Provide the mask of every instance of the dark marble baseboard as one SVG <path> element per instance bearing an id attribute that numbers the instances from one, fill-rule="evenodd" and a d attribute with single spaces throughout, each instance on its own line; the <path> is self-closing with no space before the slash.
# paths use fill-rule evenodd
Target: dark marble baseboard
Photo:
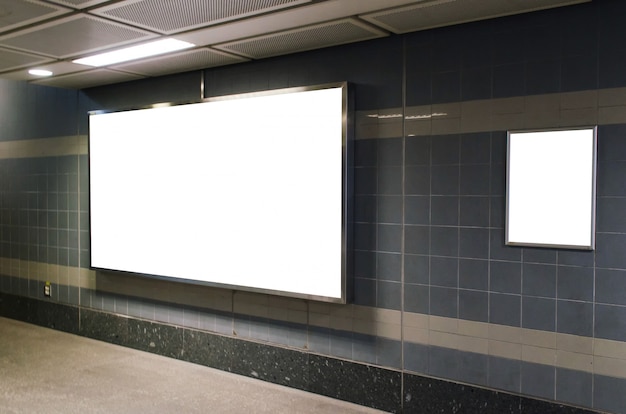
<path id="1" fill-rule="evenodd" d="M 404 385 L 403 413 L 466 413 L 471 414 L 475 413 L 486 414 L 591 414 L 596 412 L 588 410 L 530 398 L 492 390 L 415 375 L 405 373 L 403 377 Z"/>
<path id="2" fill-rule="evenodd" d="M 390 412 L 418 413 L 545 414 L 589 414 L 591 411 L 511 394 L 412 374 L 365 364 L 347 361 L 306 352 L 222 335 L 123 316 L 91 309 L 0 293 L 0 316 L 7 317 L 103 341 L 194 363 L 371 407 Z"/>

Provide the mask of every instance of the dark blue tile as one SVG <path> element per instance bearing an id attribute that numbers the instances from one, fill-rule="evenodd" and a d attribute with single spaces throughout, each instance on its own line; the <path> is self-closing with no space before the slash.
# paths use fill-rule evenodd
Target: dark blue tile
<path id="1" fill-rule="evenodd" d="M 468 133 L 461 135 L 461 145 L 460 164 L 487 164 L 490 162 L 491 152 L 491 134 L 487 132 L 481 132 L 479 133 Z"/>
<path id="2" fill-rule="evenodd" d="M 556 367 L 556 400 L 565 402 L 571 404 L 582 406 L 591 407 L 592 403 L 592 375 L 588 372 L 577 371 Z"/>
<path id="3" fill-rule="evenodd" d="M 377 166 L 377 158 L 378 140 L 374 139 L 363 139 L 361 140 L 354 140 L 353 146 L 354 150 L 354 166 Z"/>
<path id="4" fill-rule="evenodd" d="M 524 60 L 524 54 L 521 52 L 524 50 L 525 40 L 527 35 L 526 31 L 514 26 L 496 34 L 493 38 L 493 64 L 500 64 L 516 62 L 520 62 Z"/>
<path id="5" fill-rule="evenodd" d="M 526 71 L 526 93 L 530 95 L 554 93 L 559 92 L 561 88 L 561 64 L 560 60 L 554 59 L 549 59 L 541 61 L 528 62 L 525 69 Z"/>
<path id="6" fill-rule="evenodd" d="M 506 170 L 504 164 L 496 164 L 492 163 L 490 171 L 490 184 L 489 191 L 490 195 L 504 196 L 506 193 Z"/>
<path id="7" fill-rule="evenodd" d="M 491 356 L 489 358 L 489 386 L 495 388 L 517 393 L 519 393 L 521 388 L 521 361 Z"/>
<path id="8" fill-rule="evenodd" d="M 523 63 L 515 63 L 511 64 L 496 66 L 493 69 L 493 98 L 501 98 L 517 96 L 523 96 L 526 90 L 525 85 L 525 68 Z"/>
<path id="9" fill-rule="evenodd" d="M 417 226 L 405 225 L 405 253 L 422 254 L 430 254 L 430 226 Z"/>
<path id="10" fill-rule="evenodd" d="M 458 377 L 458 365 L 459 351 L 455 349 L 446 348 L 431 346 L 429 352 L 429 366 L 428 373 L 433 376 L 441 378 L 456 380 Z"/>
<path id="11" fill-rule="evenodd" d="M 461 94 L 461 75 L 459 71 L 449 71 L 447 72 L 440 72 L 432 73 L 432 103 L 434 104 L 441 103 L 456 102 L 460 100 Z"/>
<path id="12" fill-rule="evenodd" d="M 378 280 L 382 280 L 395 281 L 399 282 L 401 277 L 401 264 L 402 258 L 401 254 L 395 253 L 377 253 L 377 258 L 376 275 Z"/>
<path id="13" fill-rule="evenodd" d="M 355 276 L 363 278 L 368 278 L 372 279 L 376 278 L 376 268 L 377 270 L 376 261 L 377 255 L 375 252 L 367 251 L 356 251 L 353 253 L 354 261 L 354 272 Z"/>
<path id="14" fill-rule="evenodd" d="M 459 219 L 459 196 L 434 196 L 430 198 L 431 202 L 431 224 L 436 225 L 458 225 Z"/>
<path id="15" fill-rule="evenodd" d="M 428 372 L 429 348 L 427 345 L 411 343 L 406 341 L 403 343 L 404 349 L 404 367 L 405 369 L 413 372 L 426 374 Z"/>
<path id="16" fill-rule="evenodd" d="M 489 262 L 486 260 L 459 259 L 459 288 L 461 288 L 488 291 L 489 275 Z"/>
<path id="17" fill-rule="evenodd" d="M 329 335 L 330 341 L 330 355 L 342 358 L 353 359 L 353 352 L 352 348 L 353 336 L 352 332 L 348 332 L 342 331 L 332 330 Z"/>
<path id="18" fill-rule="evenodd" d="M 394 252 L 400 252 L 402 244 L 401 238 L 402 238 L 402 225 L 393 225 L 379 224 L 377 227 L 377 246 L 379 251 Z"/>
<path id="19" fill-rule="evenodd" d="M 618 305 L 622 305 L 626 306 L 626 295 L 623 293 L 626 292 L 626 271 L 603 269 L 596 269 L 595 290 L 595 299 L 597 303 L 601 303 Z"/>
<path id="20" fill-rule="evenodd" d="M 392 167 L 377 167 L 378 181 L 377 194 L 389 194 L 402 195 L 402 167 L 390 166 Z"/>
<path id="21" fill-rule="evenodd" d="M 557 251 L 553 249 L 545 248 L 541 248 L 523 247 L 523 261 L 527 263 L 537 263 L 556 264 L 556 255 Z"/>
<path id="22" fill-rule="evenodd" d="M 626 133 L 626 124 L 617 124 L 613 125 L 602 125 L 598 126 L 598 130 L 597 157 L 601 164 L 604 161 L 626 161 L 626 142 L 623 138 Z"/>
<path id="23" fill-rule="evenodd" d="M 383 308 L 389 309 L 400 310 L 401 302 L 401 283 L 393 282 L 382 281 L 378 281 L 377 288 L 377 306 Z"/>
<path id="24" fill-rule="evenodd" d="M 462 165 L 460 172 L 460 194 L 465 195 L 490 195 L 490 169 L 489 165 Z"/>
<path id="25" fill-rule="evenodd" d="M 414 166 L 408 167 L 405 168 L 405 190 L 407 195 L 430 195 L 430 167 L 426 166 Z"/>
<path id="26" fill-rule="evenodd" d="M 376 337 L 376 350 L 377 364 L 386 367 L 390 367 L 396 369 L 401 369 L 402 367 L 401 361 L 402 349 L 402 343 L 399 341 L 380 337 Z"/>
<path id="27" fill-rule="evenodd" d="M 560 265 L 566 265 L 588 267 L 593 267 L 595 262 L 595 251 L 571 250 L 559 250 L 558 253 L 557 263 Z"/>
<path id="28" fill-rule="evenodd" d="M 376 280 L 370 279 L 366 279 L 355 277 L 354 280 L 354 296 L 353 300 L 355 304 L 363 306 L 376 306 Z"/>
<path id="29" fill-rule="evenodd" d="M 505 228 L 505 198 L 501 196 L 491 196 L 490 199 L 490 215 L 489 219 L 490 227 L 499 228 Z"/>
<path id="30" fill-rule="evenodd" d="M 610 377 L 598 375 L 594 375 L 593 382 L 593 408 L 617 413 L 626 412 L 626 394 L 624 391 L 626 388 L 626 379 Z"/>
<path id="31" fill-rule="evenodd" d="M 521 326 L 521 296 L 517 295 L 502 294 L 496 293 L 490 293 L 489 298 L 489 322 L 492 323 L 517 327 Z"/>
<path id="32" fill-rule="evenodd" d="M 426 285 L 419 285 L 405 284 L 404 289 L 404 310 L 410 312 L 425 314 L 428 314 L 430 305 L 429 296 L 429 287 Z"/>
<path id="33" fill-rule="evenodd" d="M 555 383 L 556 379 L 555 368 L 551 366 L 521 361 L 521 392 L 526 395 L 554 400 L 555 396 Z"/>
<path id="34" fill-rule="evenodd" d="M 429 282 L 430 267 L 429 262 L 429 257 L 424 255 L 420 255 L 404 254 L 404 269 L 405 281 L 406 283 L 423 284 L 428 284 Z"/>
<path id="35" fill-rule="evenodd" d="M 377 203 L 378 223 L 395 223 L 399 224 L 402 223 L 402 196 L 395 195 L 391 196 L 377 196 Z"/>
<path id="36" fill-rule="evenodd" d="M 431 167 L 431 191 L 432 195 L 459 195 L 459 165 L 439 165 Z"/>
<path id="37" fill-rule="evenodd" d="M 431 78 L 432 76 L 430 71 L 415 72 L 414 71 L 407 72 L 406 91 L 406 101 L 409 106 L 432 104 L 432 85 Z"/>
<path id="38" fill-rule="evenodd" d="M 522 297 L 522 327 L 524 328 L 540 330 L 554 332 L 556 324 L 556 300 L 552 299 L 531 297 Z"/>
<path id="39" fill-rule="evenodd" d="M 619 234 L 597 233 L 596 236 L 596 266 L 604 268 L 626 269 L 626 257 L 623 253 L 626 248 L 626 234 Z"/>
<path id="40" fill-rule="evenodd" d="M 459 289 L 459 318 L 462 319 L 483 322 L 488 322 L 489 300 L 488 293 L 483 291 L 478 291 Z"/>
<path id="41" fill-rule="evenodd" d="M 608 339 L 619 341 L 626 341 L 626 307 L 610 305 L 595 305 L 595 330 L 594 335 L 599 338 Z M 592 336 L 589 334 L 585 336 Z M 591 304 L 586 305 L 591 306 Z"/>
<path id="42" fill-rule="evenodd" d="M 626 71 L 626 49 L 616 48 L 609 53 L 600 53 L 599 58 L 599 87 L 604 88 L 623 87 L 624 83 L 620 76 L 622 74 Z"/>
<path id="43" fill-rule="evenodd" d="M 459 257 L 470 258 L 487 259 L 489 256 L 489 230 L 485 228 L 459 228 Z"/>
<path id="44" fill-rule="evenodd" d="M 561 91 L 565 92 L 596 89 L 598 86 L 598 64 L 596 56 L 592 55 L 590 56 L 578 56 L 566 57 L 562 59 L 561 74 Z"/>
<path id="45" fill-rule="evenodd" d="M 488 356 L 486 355 L 468 352 L 464 352 L 460 351 L 458 359 L 458 380 L 464 382 L 484 386 L 488 384 Z"/>
<path id="46" fill-rule="evenodd" d="M 421 224 L 428 225 L 430 222 L 430 196 L 406 196 L 405 199 L 404 211 L 406 224 Z"/>
<path id="47" fill-rule="evenodd" d="M 626 181 L 622 179 L 626 174 L 626 162 L 620 161 L 606 161 L 598 163 L 597 171 L 597 192 L 598 196 L 626 196 Z"/>
<path id="48" fill-rule="evenodd" d="M 461 64 L 462 68 L 467 68 L 478 67 L 492 64 L 492 53 L 493 37 L 490 30 L 489 30 L 484 26 L 475 26 L 475 28 L 481 28 L 474 33 L 467 33 L 461 40 L 463 46 L 461 52 Z"/>
<path id="49" fill-rule="evenodd" d="M 557 332 L 590 337 L 593 335 L 593 306 L 591 303 L 563 300 L 557 300 Z M 597 327 L 597 318 L 596 320 L 596 329 Z"/>
<path id="50" fill-rule="evenodd" d="M 458 317 L 458 289 L 454 288 L 438 287 L 430 287 L 430 314 L 432 315 L 455 318 Z"/>
<path id="51" fill-rule="evenodd" d="M 441 227 L 431 226 L 431 243 L 430 254 L 435 255 L 457 257 L 458 255 L 458 251 L 459 229 L 455 227 Z"/>
<path id="52" fill-rule="evenodd" d="M 596 230 L 599 232 L 603 232 L 626 233 L 626 198 L 618 197 L 597 197 Z"/>
<path id="53" fill-rule="evenodd" d="M 353 359 L 356 361 L 363 362 L 371 364 L 376 364 L 377 360 L 376 343 L 376 337 L 369 335 L 361 334 L 357 333 L 353 333 Z"/>
<path id="54" fill-rule="evenodd" d="M 308 346 L 311 351 L 314 352 L 327 355 L 330 354 L 330 330 L 327 328 L 313 326 L 309 326 L 308 335 Z"/>
<path id="55" fill-rule="evenodd" d="M 506 170 L 505 166 L 507 158 L 507 131 L 496 131 L 491 133 L 491 157 L 492 171 L 497 172 L 497 175 L 504 179 L 506 175 Z"/>
<path id="56" fill-rule="evenodd" d="M 594 268 L 567 266 L 558 266 L 557 273 L 557 297 L 560 299 L 565 299 L 585 301 L 592 301 L 594 292 Z"/>
<path id="57" fill-rule="evenodd" d="M 457 37 L 453 33 L 448 33 L 444 30 L 439 35 L 433 37 L 432 47 L 431 68 L 434 72 L 441 72 L 458 70 L 460 66 L 461 57 L 460 45 L 456 41 Z"/>
<path id="58" fill-rule="evenodd" d="M 461 226 L 482 227 L 489 227 L 490 202 L 489 197 L 475 196 L 462 196 L 460 199 L 460 210 L 459 223 Z"/>
<path id="59" fill-rule="evenodd" d="M 533 26 L 528 32 L 525 38 L 525 44 L 524 51 L 526 58 L 530 61 L 541 61 L 547 58 L 553 58 L 560 55 L 561 49 L 561 34 L 555 31 L 554 24 L 538 24 Z"/>
<path id="60" fill-rule="evenodd" d="M 461 75 L 461 100 L 465 101 L 470 100 L 487 99 L 492 97 L 492 89 L 493 75 L 491 66 L 483 66 L 481 67 L 475 67 L 464 69 Z"/>
<path id="61" fill-rule="evenodd" d="M 377 197 L 372 195 L 355 195 L 354 198 L 354 221 L 357 222 L 375 223 L 377 219 Z"/>
<path id="62" fill-rule="evenodd" d="M 361 167 L 357 168 L 354 168 L 354 193 L 357 195 L 375 194 L 377 191 L 377 169 L 374 167 Z"/>
<path id="63" fill-rule="evenodd" d="M 431 141 L 431 136 L 420 136 L 418 137 L 407 137 L 405 143 L 405 165 L 430 165 Z"/>
<path id="64" fill-rule="evenodd" d="M 390 138 L 378 140 L 377 150 L 378 156 L 377 158 L 378 166 L 398 166 L 402 165 L 402 159 L 403 143 L 401 138 Z"/>
<path id="65" fill-rule="evenodd" d="M 431 257 L 430 262 L 430 284 L 436 286 L 453 287 L 457 287 L 458 283 L 458 259 L 454 258 L 440 257 Z"/>
<path id="66" fill-rule="evenodd" d="M 557 267 L 554 265 L 548 265 L 529 263 L 523 263 L 522 270 L 523 275 L 522 280 L 522 291 L 524 295 L 536 296 L 552 298 L 556 297 L 556 274 Z"/>
<path id="67" fill-rule="evenodd" d="M 376 236 L 377 227 L 375 224 L 371 224 L 355 223 L 353 228 L 354 240 L 354 248 L 360 250 L 376 250 L 377 241 Z"/>
<path id="68" fill-rule="evenodd" d="M 518 247 L 510 246 L 505 245 L 505 234 L 504 229 L 490 229 L 490 259 L 502 260 L 521 261 L 521 256 L 522 248 Z"/>
<path id="69" fill-rule="evenodd" d="M 491 292 L 519 294 L 521 291 L 521 264 L 516 262 L 508 262 L 490 261 L 490 290 Z"/>

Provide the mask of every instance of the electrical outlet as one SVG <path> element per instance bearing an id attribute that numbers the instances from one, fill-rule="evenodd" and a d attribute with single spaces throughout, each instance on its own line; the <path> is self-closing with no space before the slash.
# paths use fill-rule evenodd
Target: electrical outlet
<path id="1" fill-rule="evenodd" d="M 46 280 L 44 287 L 44 296 L 49 297 L 51 296 L 51 283 L 47 281 Z"/>

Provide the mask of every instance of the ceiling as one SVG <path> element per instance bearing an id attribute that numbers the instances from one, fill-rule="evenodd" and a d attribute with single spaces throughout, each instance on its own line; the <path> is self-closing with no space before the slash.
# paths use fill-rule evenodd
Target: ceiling
<path id="1" fill-rule="evenodd" d="M 25 81 L 52 86 L 77 89 L 224 65 L 376 38 L 483 19 L 590 1 L 586 0 L 0 0 L 0 78 Z M 173 38 L 193 43 L 196 47 L 184 51 L 98 68 L 71 63 L 75 59 L 128 46 L 144 43 L 163 38 Z M 47 69 L 55 73 L 52 77 L 38 78 L 28 73 L 31 68 Z"/>

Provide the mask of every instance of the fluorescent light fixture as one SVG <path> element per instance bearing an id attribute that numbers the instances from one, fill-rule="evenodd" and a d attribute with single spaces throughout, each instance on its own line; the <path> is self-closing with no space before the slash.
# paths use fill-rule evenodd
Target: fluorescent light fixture
<path id="1" fill-rule="evenodd" d="M 32 69 L 27 72 L 33 76 L 46 77 L 50 76 L 54 73 L 50 71 L 43 69 Z"/>
<path id="2" fill-rule="evenodd" d="M 163 54 L 171 52 L 190 48 L 195 46 L 194 44 L 174 39 L 165 39 L 113 51 L 74 60 L 73 63 L 96 67 L 100 67 L 137 59 Z"/>

